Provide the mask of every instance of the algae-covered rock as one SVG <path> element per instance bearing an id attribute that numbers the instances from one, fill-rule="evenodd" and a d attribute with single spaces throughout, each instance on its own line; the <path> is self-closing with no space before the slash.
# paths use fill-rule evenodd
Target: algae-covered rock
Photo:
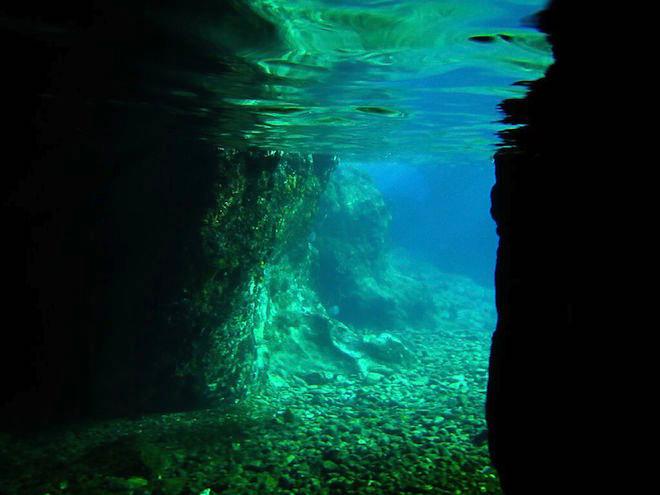
<path id="1" fill-rule="evenodd" d="M 224 152 L 220 160 L 220 173 L 213 207 L 206 214 L 201 231 L 202 249 L 200 255 L 203 259 L 205 270 L 197 275 L 184 290 L 178 305 L 171 313 L 171 331 L 190 336 L 179 343 L 187 354 L 174 363 L 179 383 L 194 383 L 194 395 L 209 404 L 230 404 L 245 396 L 248 388 L 258 382 L 268 350 L 262 346 L 264 324 L 269 317 L 266 313 L 267 301 L 264 273 L 270 262 L 307 237 L 320 195 L 336 162 L 330 157 L 252 151 L 248 152 Z"/>
<path id="2" fill-rule="evenodd" d="M 413 359 L 413 355 L 401 341 L 399 338 L 387 333 L 383 333 L 376 335 L 365 335 L 362 340 L 362 348 L 365 353 L 371 357 L 378 360 L 397 365 L 406 363 Z"/>
<path id="3" fill-rule="evenodd" d="M 187 146 L 164 146 L 162 156 L 134 165 L 134 173 L 119 174 L 111 192 L 102 234 L 93 230 L 84 235 L 99 236 L 88 250 L 102 253 L 99 263 L 104 270 L 97 273 L 96 265 L 88 270 L 99 291 L 88 296 L 96 318 L 75 335 L 94 333 L 95 341 L 80 342 L 80 348 L 89 348 L 89 359 L 74 373 L 91 375 L 81 388 L 89 386 L 91 409 L 110 415 L 196 408 L 212 405 L 231 404 L 245 396 L 249 387 L 258 383 L 261 373 L 258 361 L 267 359 L 256 334 L 263 325 L 264 270 L 272 260 L 309 235 L 311 224 L 316 215 L 318 200 L 337 161 L 333 157 L 253 150 L 233 151 L 204 146 L 204 154 L 187 156 Z M 62 349 L 73 344 L 62 342 Z"/>

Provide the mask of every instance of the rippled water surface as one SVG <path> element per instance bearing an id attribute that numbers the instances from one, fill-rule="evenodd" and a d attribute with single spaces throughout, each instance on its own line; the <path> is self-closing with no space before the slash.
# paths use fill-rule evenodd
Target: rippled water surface
<path id="1" fill-rule="evenodd" d="M 166 27 L 204 46 L 210 61 L 203 70 L 196 68 L 178 76 L 179 87 L 167 88 L 168 104 L 178 111 L 196 114 L 212 125 L 207 135 L 221 146 L 253 146 L 307 152 L 330 152 L 361 160 L 452 161 L 486 157 L 493 152 L 494 132 L 500 128 L 496 106 L 501 99 L 524 94 L 524 87 L 512 83 L 540 78 L 552 59 L 545 37 L 524 21 L 545 5 L 541 0 L 464 0 L 442 1 L 418 0 L 248 0 L 228 10 L 186 11 L 160 10 L 153 15 Z"/>

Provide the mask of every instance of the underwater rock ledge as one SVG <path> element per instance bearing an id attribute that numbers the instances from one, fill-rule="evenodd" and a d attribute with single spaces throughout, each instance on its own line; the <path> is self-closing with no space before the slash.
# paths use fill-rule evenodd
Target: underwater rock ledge
<path id="1" fill-rule="evenodd" d="M 326 155 L 304 156 L 298 154 L 252 150 L 248 151 L 222 151 L 219 158 L 217 180 L 213 187 L 213 203 L 203 216 L 199 238 L 200 246 L 192 246 L 198 257 L 185 278 L 179 297 L 159 309 L 148 340 L 155 347 L 160 359 L 150 363 L 153 380 L 147 384 L 142 394 L 153 393 L 153 405 L 146 401 L 140 405 L 142 410 L 162 406 L 164 397 L 176 396 L 178 390 L 186 396 L 186 407 L 216 406 L 232 404 L 245 397 L 249 388 L 259 385 L 255 331 L 263 317 L 260 313 L 261 287 L 266 266 L 291 244 L 306 238 L 317 207 L 318 199 L 336 163 L 336 159 Z M 156 334 L 173 336 L 168 347 L 159 346 L 163 341 Z"/>

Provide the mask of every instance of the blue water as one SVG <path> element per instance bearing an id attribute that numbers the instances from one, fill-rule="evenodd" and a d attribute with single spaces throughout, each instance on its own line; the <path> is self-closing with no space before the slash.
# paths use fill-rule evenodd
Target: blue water
<path id="1" fill-rule="evenodd" d="M 390 241 L 394 247 L 404 248 L 414 256 L 432 263 L 445 272 L 466 275 L 481 285 L 492 288 L 497 244 L 495 225 L 490 215 L 490 190 L 494 182 L 494 171 L 490 163 L 471 166 L 419 167 L 402 165 L 390 166 L 360 164 L 361 168 L 369 173 L 381 191 L 392 214 Z"/>
<path id="2" fill-rule="evenodd" d="M 413 256 L 432 263 L 445 272 L 466 275 L 484 287 L 492 287 L 497 244 L 495 225 L 490 215 L 490 190 L 494 182 L 494 171 L 491 163 L 478 163 L 471 166 L 409 166 L 399 163 L 387 164 L 355 164 L 370 174 L 383 195 L 392 215 L 390 238 L 393 247 L 403 248 Z"/>
<path id="3" fill-rule="evenodd" d="M 459 149 L 433 156 L 420 155 L 417 159 L 352 163 L 368 173 L 381 191 L 392 215 L 390 241 L 393 247 L 403 248 L 410 254 L 424 261 L 431 262 L 444 272 L 468 276 L 480 285 L 490 288 L 494 286 L 494 272 L 497 244 L 495 225 L 490 215 L 490 192 L 495 180 L 492 160 L 496 139 L 492 132 L 483 129 L 480 134 L 483 141 L 471 148 L 468 141 L 464 149 Z M 493 122 L 497 120 L 497 108 L 500 98 L 494 94 L 474 94 L 468 98 L 459 92 L 445 94 L 442 99 L 432 95 L 421 96 L 418 104 L 430 112 L 440 115 L 448 109 L 459 109 L 466 114 L 490 116 Z M 442 76 L 442 84 L 455 88 L 468 87 L 476 81 L 494 87 L 507 85 L 507 79 L 472 68 L 464 68 Z M 412 94 L 424 85 L 437 86 L 439 82 L 422 79 L 406 81 L 401 86 Z M 414 146 L 402 153 L 414 157 Z"/>

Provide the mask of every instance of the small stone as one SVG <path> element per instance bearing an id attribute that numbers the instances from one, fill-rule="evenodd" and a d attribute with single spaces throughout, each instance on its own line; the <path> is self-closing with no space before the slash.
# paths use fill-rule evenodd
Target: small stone
<path id="1" fill-rule="evenodd" d="M 412 380 L 412 383 L 416 386 L 425 386 L 429 384 L 431 382 L 430 381 L 429 377 L 419 377 Z"/>
<path id="2" fill-rule="evenodd" d="M 391 424 L 386 424 L 382 426 L 382 431 L 388 434 L 393 435 L 399 435 L 403 432 L 400 426 L 396 426 Z"/>
<path id="3" fill-rule="evenodd" d="M 294 488 L 295 488 L 295 481 L 290 476 L 286 475 L 282 475 L 279 479 L 278 484 L 281 488 L 290 490 Z"/>
<path id="4" fill-rule="evenodd" d="M 330 373 L 314 371 L 306 374 L 300 377 L 309 385 L 323 385 L 332 382 L 332 374 Z"/>
<path id="5" fill-rule="evenodd" d="M 140 477 L 134 476 L 136 477 L 131 477 L 126 480 L 126 483 L 129 488 L 139 488 L 147 486 L 150 483 L 145 479 Z"/>
<path id="6" fill-rule="evenodd" d="M 425 440 L 424 436 L 420 435 L 413 435 L 412 438 L 413 443 L 417 444 L 419 445 L 424 444 Z"/>
<path id="7" fill-rule="evenodd" d="M 365 378 L 366 382 L 370 384 L 374 384 L 380 382 L 384 377 L 384 375 L 380 373 L 372 372 L 368 372 Z"/>
<path id="8" fill-rule="evenodd" d="M 324 460 L 322 463 L 322 469 L 326 472 L 334 472 L 338 470 L 338 466 L 335 462 L 328 460 Z"/>
<path id="9" fill-rule="evenodd" d="M 245 464 L 245 469 L 250 471 L 257 472 L 262 472 L 267 470 L 268 469 L 261 460 L 255 459 L 257 460 L 252 460 Z"/>
<path id="10" fill-rule="evenodd" d="M 339 460 L 341 456 L 341 452 L 339 450 L 335 449 L 327 449 L 322 452 L 322 455 L 323 459 L 328 460 L 337 461 Z"/>
<path id="11" fill-rule="evenodd" d="M 288 408 L 282 413 L 281 418 L 284 423 L 291 423 L 295 422 L 296 418 L 294 413 L 291 411 L 292 410 Z"/>

